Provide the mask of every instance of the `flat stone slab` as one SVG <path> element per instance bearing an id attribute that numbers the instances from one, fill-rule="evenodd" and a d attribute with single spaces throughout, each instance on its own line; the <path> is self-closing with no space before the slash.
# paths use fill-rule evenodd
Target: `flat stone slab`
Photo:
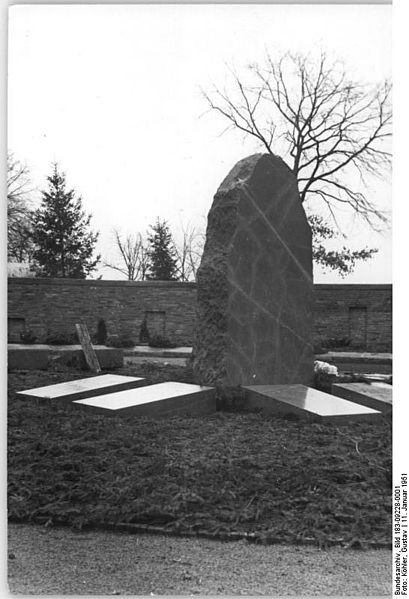
<path id="1" fill-rule="evenodd" d="M 35 344 L 31 345 L 23 344 L 8 344 L 8 366 L 9 370 L 26 370 L 47 369 L 51 361 L 57 361 L 61 364 L 85 367 L 85 360 L 81 345 L 59 346 L 55 346 Z M 124 360 L 124 353 L 123 349 L 95 345 L 93 346 L 102 369 L 110 370 L 122 367 Z"/>
<path id="2" fill-rule="evenodd" d="M 142 378 L 109 374 L 102 375 L 76 380 L 19 392 L 16 395 L 24 397 L 45 400 L 56 400 L 69 402 L 75 400 L 104 395 L 105 394 L 133 388 L 140 386 L 146 380 Z"/>
<path id="3" fill-rule="evenodd" d="M 193 416 L 210 414 L 216 412 L 216 393 L 214 388 L 176 382 L 166 382 L 144 387 L 81 400 L 72 403 L 99 413 L 156 417 L 189 415 Z"/>
<path id="4" fill-rule="evenodd" d="M 33 351 L 31 347 L 19 348 L 8 348 L 8 369 L 12 371 L 15 370 L 47 370 L 49 361 L 49 351 L 48 347 L 42 346 L 42 348 Z"/>
<path id="5" fill-rule="evenodd" d="M 298 384 L 294 385 L 263 385 L 245 386 L 245 407 L 250 408 L 261 408 L 264 414 L 295 414 L 301 417 L 314 420 L 344 423 L 361 420 L 367 421 L 382 416 L 381 412 L 303 385 Z"/>
<path id="6" fill-rule="evenodd" d="M 345 399 L 380 411 L 384 413 L 390 413 L 392 409 L 392 385 L 384 383 L 366 383 L 360 382 L 356 383 L 337 383 L 332 385 L 332 394 Z"/>

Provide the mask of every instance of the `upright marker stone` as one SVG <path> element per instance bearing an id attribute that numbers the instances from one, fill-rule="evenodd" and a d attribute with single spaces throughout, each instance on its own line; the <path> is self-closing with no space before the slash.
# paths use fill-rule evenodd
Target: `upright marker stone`
<path id="1" fill-rule="evenodd" d="M 287 165 L 277 156 L 257 154 L 239 161 L 219 187 L 209 214 L 204 252 L 197 276 L 198 302 L 198 322 L 193 352 L 193 366 L 197 380 L 201 384 L 231 387 L 242 385 L 311 383 L 313 372 L 312 321 L 312 252 L 311 231 L 299 197 L 296 179 Z"/>

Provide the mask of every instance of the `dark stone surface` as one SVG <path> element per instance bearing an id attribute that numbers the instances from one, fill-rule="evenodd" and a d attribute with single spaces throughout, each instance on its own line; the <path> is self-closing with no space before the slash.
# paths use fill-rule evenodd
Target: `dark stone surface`
<path id="1" fill-rule="evenodd" d="M 25 346 L 21 344 L 13 344 L 8 346 L 8 366 L 9 370 L 26 370 L 47 369 L 50 363 L 56 363 L 64 365 L 88 369 L 81 346 L 76 345 L 59 347 L 44 345 L 35 345 Z M 94 346 L 100 365 L 102 369 L 111 369 L 122 368 L 124 361 L 124 354 L 122 349 L 116 348 L 109 348 L 102 346 Z"/>
<path id="2" fill-rule="evenodd" d="M 12 371 L 15 370 L 45 370 L 48 368 L 49 356 L 49 349 L 39 349 L 33 350 L 31 347 L 27 349 L 22 348 L 16 349 L 8 349 L 8 369 Z"/>
<path id="3" fill-rule="evenodd" d="M 122 349 L 116 348 L 99 348 L 94 346 L 95 350 L 101 369 L 105 370 L 112 369 L 121 368 L 124 363 L 124 353 Z"/>
<path id="4" fill-rule="evenodd" d="M 252 384 L 287 383 L 310 383 L 313 377 L 312 314 L 313 295 L 311 233 L 298 193 L 296 180 L 289 168 L 280 158 L 270 155 L 256 154 L 237 163 L 218 189 L 209 213 L 205 247 L 197 278 L 198 296 L 198 321 L 193 352 L 193 368 L 198 383 L 225 387 Z"/>

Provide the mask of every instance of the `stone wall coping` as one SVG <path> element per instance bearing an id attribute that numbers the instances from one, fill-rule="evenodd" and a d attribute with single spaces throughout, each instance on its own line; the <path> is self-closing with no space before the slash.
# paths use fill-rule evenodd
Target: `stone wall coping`
<path id="1" fill-rule="evenodd" d="M 345 289 L 366 289 L 370 290 L 375 289 L 382 289 L 387 290 L 392 289 L 392 283 L 381 283 L 377 284 L 369 283 L 334 283 L 324 284 L 314 283 L 314 288 L 318 288 L 321 290 L 326 290 L 324 289 L 332 290 L 335 288 L 339 288 L 340 290 Z"/>
<path id="2" fill-rule="evenodd" d="M 182 288 L 196 288 L 196 282 L 165 281 L 139 281 L 117 280 L 102 280 L 82 279 L 60 278 L 40 278 L 18 277 L 8 277 L 8 286 L 18 285 L 43 286 L 71 286 L 104 287 L 110 286 L 117 287 L 151 287 Z"/>
<path id="3" fill-rule="evenodd" d="M 8 285 L 29 285 L 33 286 L 37 285 L 52 286 L 50 285 L 87 286 L 99 286 L 104 287 L 108 286 L 119 287 L 149 287 L 196 288 L 196 282 L 164 281 L 131 281 L 118 279 L 116 280 L 103 280 L 60 278 L 44 278 L 22 277 L 8 277 Z M 381 289 L 388 290 L 393 288 L 391 283 L 368 284 L 364 283 L 336 283 L 324 284 L 314 283 L 314 287 L 321 290 L 339 288 L 340 292 L 343 289 Z"/>

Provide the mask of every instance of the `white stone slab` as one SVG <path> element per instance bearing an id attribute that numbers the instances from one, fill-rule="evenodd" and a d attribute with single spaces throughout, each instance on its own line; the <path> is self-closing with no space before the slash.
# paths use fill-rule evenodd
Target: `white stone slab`
<path id="1" fill-rule="evenodd" d="M 69 401 L 93 396 L 136 387 L 142 384 L 145 379 L 138 377 L 134 377 L 111 374 L 102 375 L 76 380 L 19 392 L 16 394 L 20 396 L 46 400 L 64 400 Z"/>
<path id="2" fill-rule="evenodd" d="M 103 396 L 84 399 L 73 402 L 74 404 L 103 412 L 117 413 L 121 412 L 128 413 L 133 412 L 145 415 L 158 415 L 162 412 L 170 415 L 173 411 L 176 415 L 182 411 L 191 412 L 210 413 L 216 410 L 215 388 L 176 382 L 166 382 L 130 390 L 122 391 Z"/>
<path id="3" fill-rule="evenodd" d="M 246 395 L 247 405 L 251 407 L 260 407 L 267 413 L 295 413 L 301 416 L 311 416 L 321 420 L 347 421 L 365 419 L 369 417 L 381 416 L 380 412 L 373 409 L 306 386 L 298 385 L 257 385 L 244 387 Z"/>

